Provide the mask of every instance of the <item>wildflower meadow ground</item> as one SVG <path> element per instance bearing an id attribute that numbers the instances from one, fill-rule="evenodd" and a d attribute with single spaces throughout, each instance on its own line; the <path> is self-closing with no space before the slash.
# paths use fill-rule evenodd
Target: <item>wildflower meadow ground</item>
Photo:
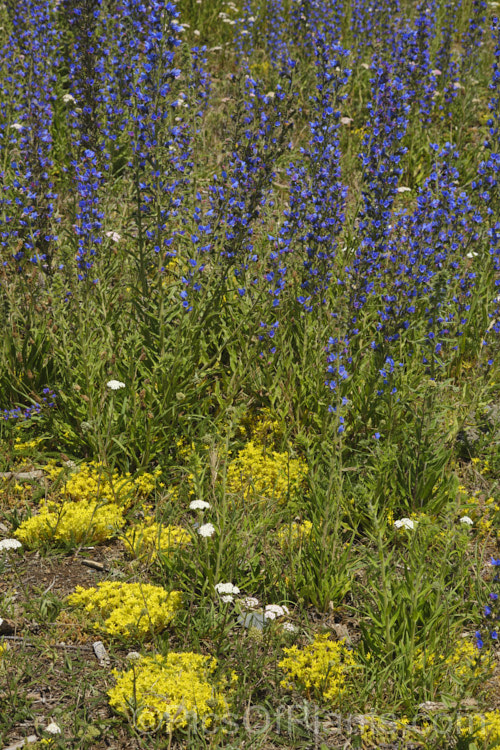
<path id="1" fill-rule="evenodd" d="M 24 747 L 101 750 L 398 748 L 500 750 L 500 3 L 480 0 L 3 0 L 0 14 L 0 750 Z"/>

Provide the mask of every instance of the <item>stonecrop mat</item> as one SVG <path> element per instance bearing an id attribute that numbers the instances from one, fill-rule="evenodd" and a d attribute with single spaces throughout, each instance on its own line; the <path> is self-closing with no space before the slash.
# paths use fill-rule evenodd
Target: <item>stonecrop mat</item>
<path id="1" fill-rule="evenodd" d="M 500 3 L 480 0 L 3 0 L 0 9 L 0 750 L 19 748 L 323 750 L 346 748 L 500 749 Z"/>

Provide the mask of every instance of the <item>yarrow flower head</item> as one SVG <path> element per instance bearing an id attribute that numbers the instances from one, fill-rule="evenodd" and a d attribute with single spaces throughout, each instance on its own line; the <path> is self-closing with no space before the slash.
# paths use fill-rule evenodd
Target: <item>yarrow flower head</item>
<path id="1" fill-rule="evenodd" d="M 274 604 L 270 604 L 265 606 L 264 617 L 272 620 L 290 613 L 287 607 Z"/>
<path id="2" fill-rule="evenodd" d="M 124 388 L 125 388 L 125 383 L 114 379 L 109 381 L 108 381 L 106 385 L 111 390 L 118 390 Z"/>
<path id="3" fill-rule="evenodd" d="M 460 523 L 465 525 L 472 526 L 473 524 L 473 520 L 469 517 L 468 516 L 464 516 L 460 518 Z"/>
<path id="4" fill-rule="evenodd" d="M 215 528 L 213 524 L 211 523 L 206 523 L 208 524 L 201 525 L 197 530 L 199 535 L 203 537 L 212 537 L 215 532 Z"/>
<path id="5" fill-rule="evenodd" d="M 201 510 L 210 509 L 210 503 L 207 502 L 200 499 L 199 499 L 192 501 L 189 506 L 189 509 L 194 510 Z"/>
<path id="6" fill-rule="evenodd" d="M 255 597 L 246 597 L 242 602 L 243 606 L 247 608 L 254 608 L 259 606 L 259 600 Z"/>
<path id="7" fill-rule="evenodd" d="M 46 728 L 45 726 L 45 731 L 52 735 L 61 734 L 61 728 L 55 722 L 51 722 Z"/>
<path id="8" fill-rule="evenodd" d="M 394 522 L 394 526 L 397 528 L 414 529 L 414 522 L 412 519 L 408 518 L 401 518 L 403 519 L 399 519 Z"/>
<path id="9" fill-rule="evenodd" d="M 4 550 L 15 549 L 22 547 L 22 543 L 16 539 L 8 538 L 9 539 L 4 539 L 0 541 L 0 551 Z"/>
<path id="10" fill-rule="evenodd" d="M 220 594 L 228 595 L 239 594 L 241 590 L 230 582 L 224 583 L 220 582 L 215 585 L 216 591 Z"/>

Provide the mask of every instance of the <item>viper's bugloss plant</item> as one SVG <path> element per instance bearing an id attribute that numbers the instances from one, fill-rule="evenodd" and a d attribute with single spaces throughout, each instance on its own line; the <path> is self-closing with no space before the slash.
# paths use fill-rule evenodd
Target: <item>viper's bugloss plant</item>
<path id="1" fill-rule="evenodd" d="M 486 629 L 486 635 L 480 630 L 476 631 L 476 647 L 481 650 L 484 646 L 485 637 L 488 642 L 486 646 L 495 646 L 498 648 L 499 642 L 500 620 L 500 605 L 499 601 L 500 581 L 500 559 L 495 559 L 493 556 L 490 563 L 493 568 L 493 576 L 492 583 L 494 584 L 488 595 L 487 603 L 484 605 L 483 616 Z"/>

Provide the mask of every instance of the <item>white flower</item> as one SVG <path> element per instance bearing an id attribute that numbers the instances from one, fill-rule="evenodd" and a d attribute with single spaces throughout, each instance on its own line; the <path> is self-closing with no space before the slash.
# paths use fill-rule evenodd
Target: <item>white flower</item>
<path id="1" fill-rule="evenodd" d="M 225 595 L 221 597 L 222 602 L 227 603 L 233 602 L 234 601 L 234 597 L 231 595 Z"/>
<path id="2" fill-rule="evenodd" d="M 406 186 L 400 186 L 396 189 L 398 193 L 411 192 L 411 188 L 410 188 Z"/>
<path id="3" fill-rule="evenodd" d="M 114 231 L 107 231 L 105 235 L 113 240 L 113 242 L 119 242 L 120 238 L 121 240 L 121 235 L 118 233 Z"/>
<path id="4" fill-rule="evenodd" d="M 61 733 L 61 729 L 60 728 L 55 722 L 51 722 L 45 729 L 46 732 L 53 735 L 59 734 Z"/>
<path id="5" fill-rule="evenodd" d="M 126 387 L 124 383 L 120 381 L 116 380 L 109 380 L 106 385 L 109 389 L 114 390 L 118 390 Z"/>
<path id="6" fill-rule="evenodd" d="M 131 661 L 142 658 L 141 657 L 141 655 L 139 652 L 135 651 L 130 651 L 126 656 L 127 659 Z"/>
<path id="7" fill-rule="evenodd" d="M 11 538 L 7 538 L 9 539 L 4 539 L 0 541 L 0 550 L 17 549 L 23 546 L 17 539 Z"/>
<path id="8" fill-rule="evenodd" d="M 202 525 L 198 528 L 198 534 L 203 537 L 212 537 L 215 532 L 215 528 L 213 524 L 209 523 Z"/>
<path id="9" fill-rule="evenodd" d="M 10 127 L 13 129 L 17 130 L 17 131 L 21 130 L 23 126 L 19 123 L 13 123 Z"/>
<path id="10" fill-rule="evenodd" d="M 283 616 L 288 613 L 288 609 L 279 605 L 272 604 L 266 605 L 265 609 L 264 616 L 270 619 L 274 619 L 276 616 L 279 617 Z M 268 617 L 271 612 L 272 617 Z"/>
<path id="11" fill-rule="evenodd" d="M 254 608 L 259 606 L 259 601 L 257 598 L 253 597 L 246 597 L 243 601 L 243 605 L 248 608 Z"/>
<path id="12" fill-rule="evenodd" d="M 215 587 L 216 591 L 220 594 L 239 594 L 241 590 L 230 582 L 224 583 L 216 583 Z"/>
<path id="13" fill-rule="evenodd" d="M 211 507 L 209 503 L 200 499 L 199 499 L 192 501 L 189 506 L 189 509 L 194 510 L 203 510 L 208 509 Z"/>
<path id="14" fill-rule="evenodd" d="M 266 619 L 272 620 L 276 619 L 276 613 L 273 611 L 267 611 L 267 609 L 264 613 L 265 620 Z"/>
<path id="15" fill-rule="evenodd" d="M 396 528 L 414 529 L 414 522 L 412 519 L 408 518 L 404 518 L 397 520 L 393 523 Z"/>
<path id="16" fill-rule="evenodd" d="M 68 93 L 65 93 L 62 98 L 64 103 L 68 104 L 69 102 L 73 103 L 76 101 L 72 94 Z"/>
<path id="17" fill-rule="evenodd" d="M 283 625 L 283 630 L 288 632 L 292 633 L 296 632 L 296 628 L 293 624 L 289 622 L 285 622 Z"/>
<path id="18" fill-rule="evenodd" d="M 460 518 L 460 523 L 471 526 L 473 525 L 473 520 L 468 516 L 464 516 Z"/>

